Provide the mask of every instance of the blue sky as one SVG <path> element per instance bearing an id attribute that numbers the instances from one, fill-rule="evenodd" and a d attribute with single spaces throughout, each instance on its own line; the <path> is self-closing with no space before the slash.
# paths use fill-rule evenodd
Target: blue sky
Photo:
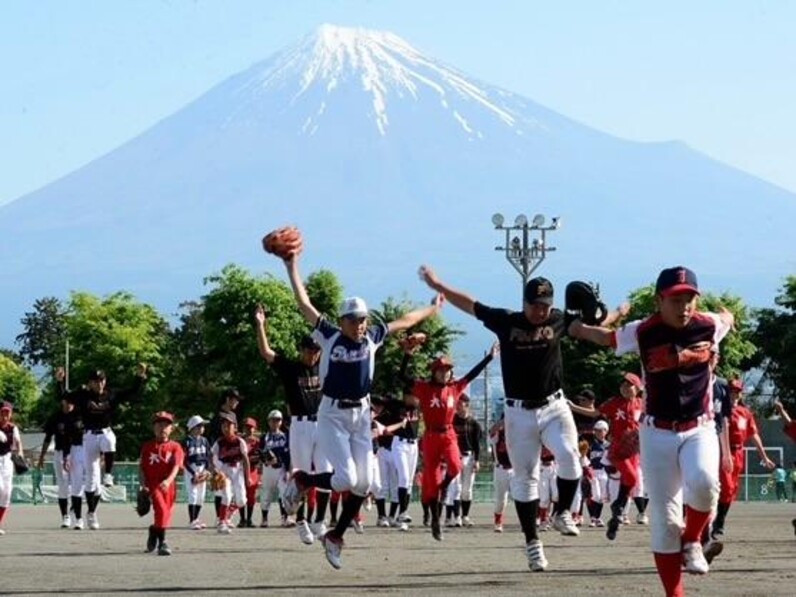
<path id="1" fill-rule="evenodd" d="M 113 149 L 221 81 L 325 23 L 391 30 L 427 53 L 485 81 L 522 94 L 557 111 L 595 127 L 634 140 L 681 140 L 712 156 L 796 192 L 796 34 L 796 2 L 777 1 L 567 2 L 504 1 L 492 2 L 388 0 L 196 1 L 159 0 L 117 1 L 40 0 L 36 2 L 4 3 L 0 9 L 0 65 L 3 75 L 0 106 L 0 159 L 5 167 L 0 182 L 0 204 L 34 190 Z"/>

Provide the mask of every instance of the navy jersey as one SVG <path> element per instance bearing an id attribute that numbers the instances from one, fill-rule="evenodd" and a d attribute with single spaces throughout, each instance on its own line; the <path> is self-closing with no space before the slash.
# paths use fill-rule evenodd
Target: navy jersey
<path id="1" fill-rule="evenodd" d="M 184 462 L 185 468 L 192 474 L 208 468 L 210 459 L 210 445 L 208 439 L 201 435 L 197 437 L 189 435 L 183 440 Z"/>
<path id="2" fill-rule="evenodd" d="M 354 400 L 369 396 L 375 367 L 375 355 L 388 333 L 387 324 L 381 323 L 368 327 L 364 337 L 361 341 L 353 341 L 342 334 L 339 328 L 320 317 L 312 336 L 322 349 L 319 371 L 324 395 L 334 399 L 345 400 Z"/>
<path id="3" fill-rule="evenodd" d="M 594 438 L 591 443 L 588 457 L 590 462 L 590 465 L 593 470 L 599 470 L 604 468 L 603 458 L 608 449 L 609 443 L 605 440 L 601 441 Z"/>
<path id="4" fill-rule="evenodd" d="M 262 456 L 263 463 L 274 468 L 288 468 L 290 463 L 289 450 L 289 439 L 287 434 L 282 431 L 272 432 L 269 431 L 260 437 L 260 452 Z M 268 461 L 271 456 L 276 457 L 276 463 L 269 464 Z"/>
<path id="5" fill-rule="evenodd" d="M 717 377 L 713 384 L 713 399 L 714 417 L 717 433 L 720 434 L 726 421 L 729 421 L 732 415 L 732 400 L 730 396 L 729 388 L 727 380 L 722 378 Z"/>

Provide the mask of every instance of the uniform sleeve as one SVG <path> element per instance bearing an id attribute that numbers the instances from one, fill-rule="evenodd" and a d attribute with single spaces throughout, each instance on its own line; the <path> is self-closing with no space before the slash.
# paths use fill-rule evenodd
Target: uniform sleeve
<path id="1" fill-rule="evenodd" d="M 641 321 L 634 321 L 626 324 L 615 331 L 615 342 L 616 344 L 615 353 L 620 356 L 629 353 L 639 351 L 637 334 Z"/>
<path id="2" fill-rule="evenodd" d="M 496 333 L 498 333 L 503 330 L 508 326 L 511 313 L 509 310 L 489 307 L 479 302 L 475 302 L 474 307 L 474 316 L 483 323 L 486 328 Z"/>
<path id="3" fill-rule="evenodd" d="M 383 343 L 387 336 L 389 332 L 388 326 L 383 322 L 379 322 L 379 323 L 368 328 L 367 333 L 371 340 L 376 346 L 377 349 Z"/>
<path id="4" fill-rule="evenodd" d="M 219 448 L 217 440 L 211 448 L 211 452 L 213 468 L 218 468 L 220 464 L 219 455 Z"/>
<path id="5" fill-rule="evenodd" d="M 340 332 L 339 328 L 328 321 L 325 316 L 320 316 L 311 334 L 311 336 L 319 345 L 324 346 L 328 343 L 328 340 Z"/>
<path id="6" fill-rule="evenodd" d="M 749 416 L 745 439 L 748 440 L 759 433 L 756 421 L 753 413 L 749 410 Z"/>
<path id="7" fill-rule="evenodd" d="M 185 452 L 183 448 L 180 444 L 175 442 L 175 460 L 176 464 L 179 468 L 183 468 L 185 460 Z"/>
<path id="8" fill-rule="evenodd" d="M 240 437 L 239 436 L 240 447 L 241 453 L 248 456 L 249 452 L 248 444 L 244 438 Z"/>
<path id="9" fill-rule="evenodd" d="M 731 329 L 731 325 L 723 320 L 723 319 L 720 315 L 713 313 L 706 313 L 706 315 L 713 319 L 715 323 L 715 327 L 714 342 L 717 344 L 721 342 Z"/>

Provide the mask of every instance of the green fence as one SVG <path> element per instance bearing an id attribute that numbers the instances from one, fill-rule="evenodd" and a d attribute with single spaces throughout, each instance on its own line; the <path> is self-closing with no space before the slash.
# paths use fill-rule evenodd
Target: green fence
<path id="1" fill-rule="evenodd" d="M 54 475 L 49 462 L 42 471 L 32 471 L 24 475 L 15 477 L 12 497 L 13 503 L 38 503 L 44 501 L 51 502 L 57 498 Z M 117 463 L 114 469 L 115 487 L 113 491 L 104 493 L 103 498 L 107 501 L 132 501 L 138 488 L 138 465 L 134 463 Z M 741 476 L 738 499 L 745 501 L 764 501 L 773 502 L 777 501 L 775 489 L 770 474 L 751 474 Z M 476 476 L 473 499 L 477 502 L 489 502 L 493 499 L 492 470 L 479 472 Z M 178 501 L 184 502 L 186 498 L 182 481 L 183 477 L 178 475 Z M 792 489 L 789 485 L 786 489 L 788 499 L 794 499 Z M 413 487 L 413 497 L 419 500 L 419 487 Z M 212 492 L 208 492 L 208 500 L 212 501 Z M 38 486 L 42 491 L 35 491 Z"/>

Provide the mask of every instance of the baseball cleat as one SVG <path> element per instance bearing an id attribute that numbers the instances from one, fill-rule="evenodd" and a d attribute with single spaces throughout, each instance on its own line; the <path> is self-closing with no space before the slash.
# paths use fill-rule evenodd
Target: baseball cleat
<path id="1" fill-rule="evenodd" d="M 90 530 L 99 530 L 100 526 L 98 518 L 96 513 L 89 512 L 87 516 L 88 520 L 88 526 Z"/>
<path id="2" fill-rule="evenodd" d="M 67 514 L 62 517 L 60 528 L 69 528 L 71 525 L 71 519 L 69 515 Z"/>
<path id="3" fill-rule="evenodd" d="M 577 536 L 581 534 L 575 523 L 569 511 L 563 511 L 553 517 L 553 528 L 559 531 L 562 535 L 569 536 Z"/>
<path id="4" fill-rule="evenodd" d="M 168 543 L 163 542 L 159 547 L 157 553 L 160 556 L 169 556 L 173 553 L 172 552 L 170 548 L 167 544 Z"/>
<path id="5" fill-rule="evenodd" d="M 468 528 L 472 528 L 474 526 L 474 522 L 468 517 L 470 516 L 463 516 L 462 521 L 463 525 Z"/>
<path id="6" fill-rule="evenodd" d="M 615 540 L 621 523 L 621 519 L 613 515 L 609 520 L 607 525 L 606 534 L 607 539 L 611 541 Z"/>
<path id="7" fill-rule="evenodd" d="M 388 519 L 385 517 L 379 517 L 377 521 L 377 527 L 387 528 L 390 527 L 390 523 Z"/>
<path id="8" fill-rule="evenodd" d="M 463 526 L 462 517 L 460 516 L 456 516 L 454 520 L 454 524 L 453 526 L 457 528 L 462 528 Z"/>
<path id="9" fill-rule="evenodd" d="M 314 543 L 315 537 L 312 532 L 306 520 L 302 520 L 297 522 L 296 526 L 298 533 L 301 542 L 307 545 L 310 545 Z"/>
<path id="10" fill-rule="evenodd" d="M 455 521 L 451 518 L 446 518 L 445 521 L 444 526 L 447 528 L 451 528 L 455 526 Z"/>
<path id="11" fill-rule="evenodd" d="M 84 528 L 84 523 L 83 519 L 79 518 L 75 520 L 74 525 L 74 530 L 83 530 Z"/>
<path id="12" fill-rule="evenodd" d="M 149 532 L 147 540 L 145 549 L 146 553 L 152 553 L 156 549 L 157 545 L 157 537 L 154 529 L 151 525 L 149 528 Z"/>
<path id="13" fill-rule="evenodd" d="M 702 575 L 709 573 L 709 565 L 703 552 L 700 542 L 691 542 L 683 545 L 682 553 L 683 557 L 683 562 L 685 570 L 691 574 Z"/>
<path id="14" fill-rule="evenodd" d="M 439 541 L 443 541 L 443 536 L 439 518 L 435 517 L 432 517 L 431 522 L 431 530 L 432 536 L 435 540 Z"/>
<path id="15" fill-rule="evenodd" d="M 498 533 L 502 533 L 503 531 L 503 527 L 502 523 L 496 523 L 494 526 L 494 532 Z"/>
<path id="16" fill-rule="evenodd" d="M 319 538 L 326 534 L 328 531 L 327 527 L 324 521 L 315 522 L 310 524 L 310 529 L 313 535 L 317 538 Z"/>
<path id="17" fill-rule="evenodd" d="M 102 484 L 106 487 L 112 487 L 114 484 L 114 480 L 113 475 L 109 473 L 105 473 L 102 478 Z"/>
<path id="18" fill-rule="evenodd" d="M 598 528 L 604 528 L 605 526 L 605 524 L 601 518 L 597 518 L 594 522 L 595 522 L 595 526 Z"/>
<path id="19" fill-rule="evenodd" d="M 335 537 L 334 535 L 328 533 L 321 538 L 327 560 L 334 569 L 340 569 L 342 566 L 341 553 L 343 546 L 343 539 Z"/>
<path id="20" fill-rule="evenodd" d="M 2 536 L 6 534 L 6 531 L 4 529 L 0 528 L 0 536 Z"/>
<path id="21" fill-rule="evenodd" d="M 722 553 L 724 547 L 723 542 L 719 541 L 715 541 L 711 540 L 705 547 L 703 551 L 703 554 L 708 564 L 711 564 L 714 559 Z"/>
<path id="22" fill-rule="evenodd" d="M 649 523 L 649 519 L 646 513 L 639 513 L 636 518 L 636 520 L 637 524 L 642 525 L 646 525 Z"/>
<path id="23" fill-rule="evenodd" d="M 723 527 L 714 527 L 711 533 L 711 539 L 715 541 L 719 541 L 724 537 L 725 533 L 725 532 Z"/>
<path id="24" fill-rule="evenodd" d="M 267 520 L 262 520 L 259 526 L 261 527 L 259 528 L 268 528 L 269 524 Z"/>
<path id="25" fill-rule="evenodd" d="M 226 521 L 222 521 L 218 526 L 216 531 L 220 534 L 231 534 L 231 530 L 229 526 Z"/>
<path id="26" fill-rule="evenodd" d="M 529 567 L 532 572 L 544 572 L 548 566 L 548 562 L 545 556 L 542 543 L 538 539 L 530 542 L 526 545 L 526 554 Z"/>
<path id="27" fill-rule="evenodd" d="M 400 523 L 404 523 L 411 524 L 412 522 L 412 517 L 406 513 L 400 513 L 397 517 L 397 521 Z"/>
<path id="28" fill-rule="evenodd" d="M 359 520 L 355 520 L 351 523 L 356 534 L 364 534 L 364 527 L 363 523 Z M 397 528 L 400 530 L 404 530 L 401 526 L 408 528 L 405 523 L 399 523 Z"/>

